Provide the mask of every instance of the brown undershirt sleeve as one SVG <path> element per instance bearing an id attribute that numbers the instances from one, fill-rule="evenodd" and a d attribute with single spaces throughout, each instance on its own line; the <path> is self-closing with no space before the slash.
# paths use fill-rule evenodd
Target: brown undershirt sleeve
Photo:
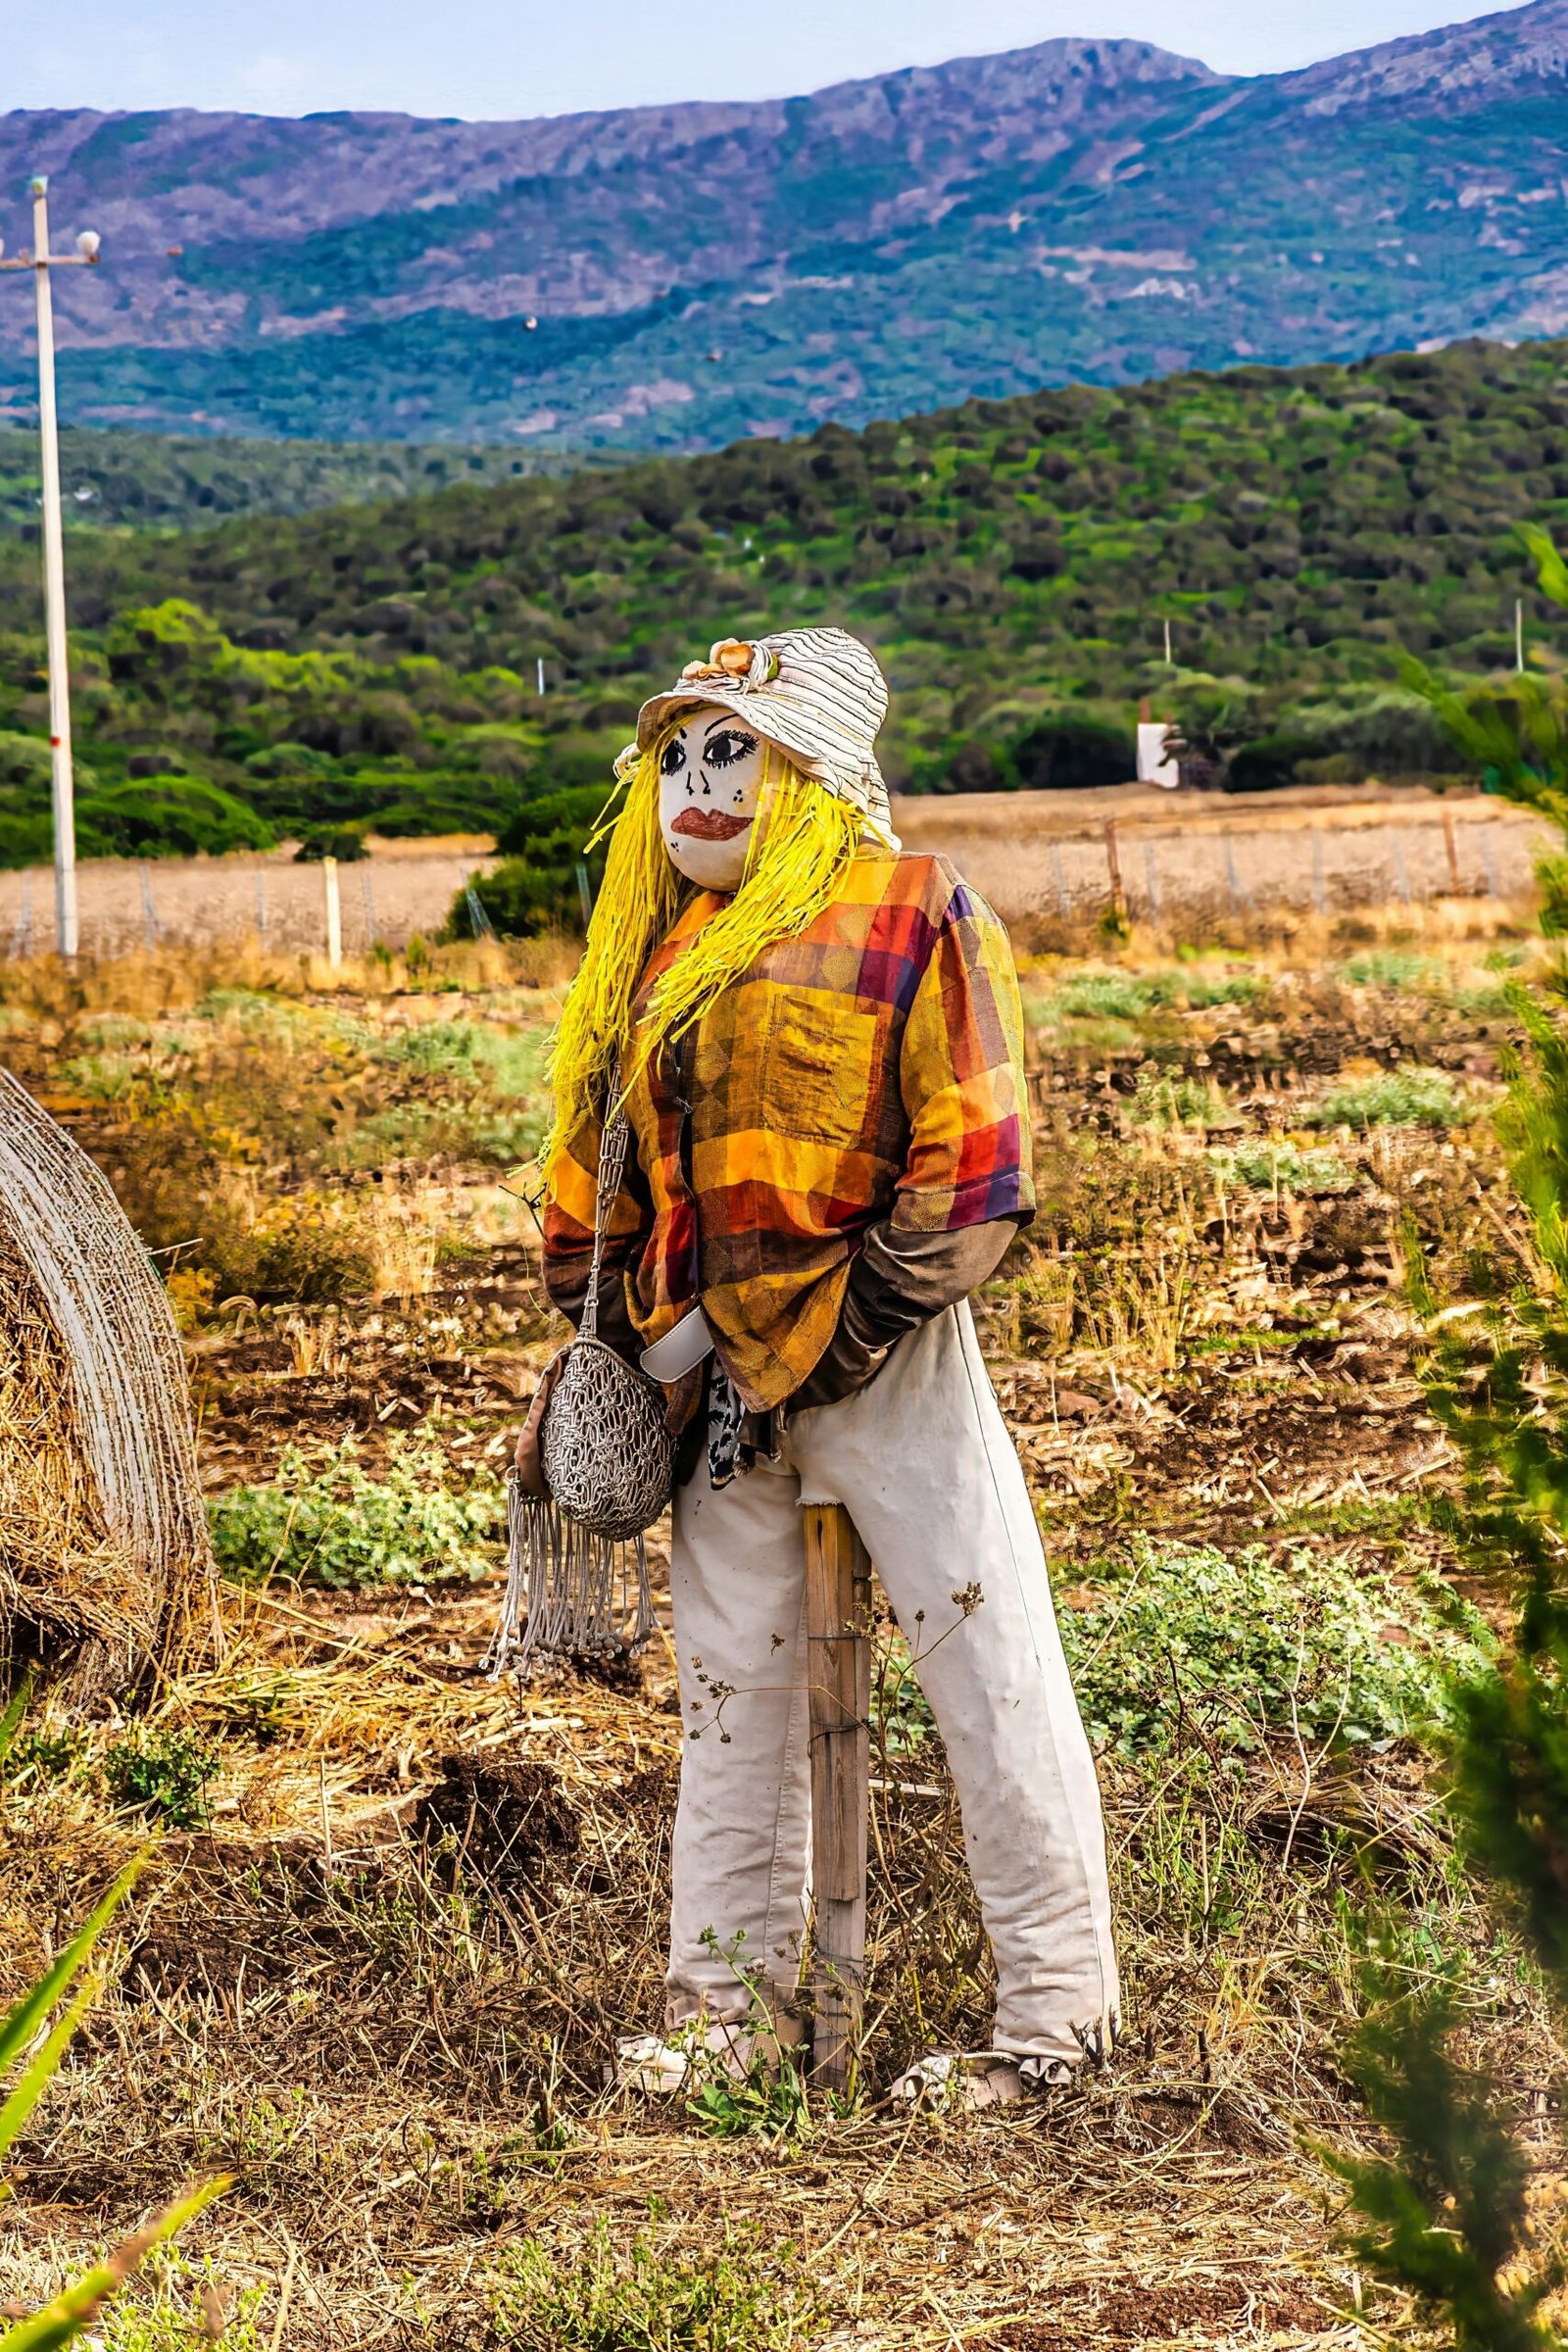
<path id="1" fill-rule="evenodd" d="M 1018 1228 L 1018 1219 L 1004 1218 L 954 1231 L 927 1233 L 899 1229 L 890 1220 L 869 1228 L 853 1267 L 838 1327 L 827 1350 L 792 1403 L 797 1410 L 838 1400 L 867 1385 L 898 1339 L 935 1317 L 984 1284 L 998 1268 Z"/>
<path id="2" fill-rule="evenodd" d="M 627 1360 L 636 1361 L 643 1344 L 631 1320 L 626 1299 L 624 1266 L 612 1262 L 602 1265 L 599 1296 L 598 1338 Z M 587 1296 L 589 1260 L 586 1256 L 545 1261 L 545 1286 L 553 1303 L 576 1329 L 580 1326 Z"/>

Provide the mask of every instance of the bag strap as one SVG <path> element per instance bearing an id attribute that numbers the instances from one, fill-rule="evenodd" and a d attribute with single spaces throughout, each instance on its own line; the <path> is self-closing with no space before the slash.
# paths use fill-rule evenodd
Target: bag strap
<path id="1" fill-rule="evenodd" d="M 608 1101 L 615 1105 L 602 1128 L 596 1195 L 594 1240 L 587 1295 L 577 1336 L 581 1340 L 597 1340 L 600 1281 L 604 1247 L 613 1206 L 619 1191 L 629 1138 L 628 1122 L 620 1102 L 619 1067 L 612 1069 Z"/>

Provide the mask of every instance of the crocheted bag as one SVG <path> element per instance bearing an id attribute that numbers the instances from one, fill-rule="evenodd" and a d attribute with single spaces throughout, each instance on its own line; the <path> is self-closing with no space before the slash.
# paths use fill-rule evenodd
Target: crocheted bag
<path id="1" fill-rule="evenodd" d="M 524 1494 L 514 1469 L 509 1475 L 509 1578 L 500 1621 L 486 1663 L 493 1676 L 541 1654 L 569 1655 L 641 1644 L 654 1629 L 644 1536 L 671 1499 L 674 1450 L 660 1385 L 602 1342 L 597 1335 L 601 1256 L 629 1144 L 625 1113 L 617 1109 L 606 1122 L 601 1141 L 593 1250 L 584 1311 L 577 1335 L 556 1361 L 562 1366 L 543 1418 L 539 1449 L 549 1499 Z M 612 1076 L 611 1101 L 618 1095 L 618 1078 Z"/>

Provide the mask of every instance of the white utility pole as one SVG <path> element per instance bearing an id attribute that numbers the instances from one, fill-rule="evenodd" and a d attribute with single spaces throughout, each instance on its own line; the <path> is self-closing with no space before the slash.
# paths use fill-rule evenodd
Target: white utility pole
<path id="1" fill-rule="evenodd" d="M 1523 604 L 1521 599 L 1516 599 L 1515 610 L 1515 638 L 1516 671 L 1522 673 L 1525 667 Z"/>
<path id="2" fill-rule="evenodd" d="M 32 270 L 36 300 L 43 523 L 42 530 L 52 764 L 53 830 L 56 883 L 56 943 L 62 956 L 74 957 L 79 946 L 61 496 L 50 270 L 61 266 L 97 266 L 101 241 L 95 231 L 82 231 L 72 254 L 50 252 L 47 214 L 47 178 L 40 173 L 29 182 L 33 208 L 33 250 L 7 261 L 0 243 L 0 270 Z"/>

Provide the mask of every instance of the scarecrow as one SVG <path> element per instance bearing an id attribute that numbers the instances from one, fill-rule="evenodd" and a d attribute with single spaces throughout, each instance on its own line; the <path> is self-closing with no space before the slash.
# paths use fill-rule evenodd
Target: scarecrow
<path id="1" fill-rule="evenodd" d="M 620 2080 L 650 2087 L 679 2083 L 700 2048 L 740 2071 L 794 2038 L 810 1845 L 803 1503 L 841 1503 L 870 1549 L 945 1740 L 961 1805 L 966 1853 L 999 1976 L 991 2048 L 927 2054 L 897 2085 L 904 2098 L 984 2105 L 1060 2083 L 1110 2048 L 1118 2003 L 1099 1788 L 1060 1643 L 1026 1483 L 981 1358 L 968 1302 L 1033 1211 L 1017 978 L 1003 926 L 943 857 L 901 854 L 874 750 L 888 690 L 870 652 L 836 628 L 721 643 L 642 707 L 582 966 L 565 1002 L 553 1058 L 555 1121 L 545 1149 L 545 1283 L 578 1330 L 653 1380 L 671 1450 L 673 1618 L 687 1731 L 673 1846 L 672 1920 L 664 2029 L 620 2046 Z M 572 1417 L 553 1368 L 517 1444 L 518 1487 L 542 1498 L 550 1477 L 552 1423 Z M 575 1458 L 558 1428 L 557 1462 Z"/>

